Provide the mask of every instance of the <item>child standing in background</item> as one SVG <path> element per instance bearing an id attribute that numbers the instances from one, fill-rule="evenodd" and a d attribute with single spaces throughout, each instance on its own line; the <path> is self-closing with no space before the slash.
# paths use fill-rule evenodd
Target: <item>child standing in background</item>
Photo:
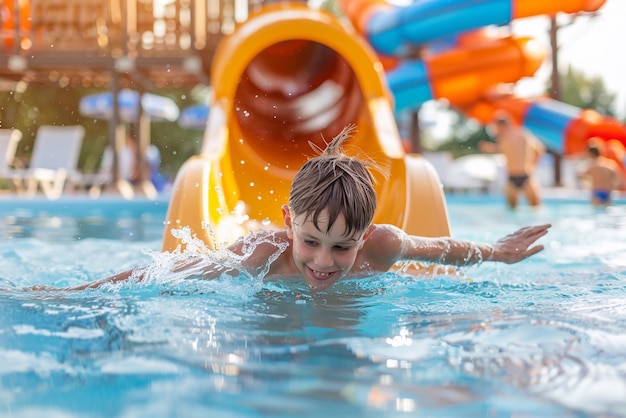
<path id="1" fill-rule="evenodd" d="M 591 141 L 587 148 L 587 154 L 591 161 L 588 167 L 580 176 L 580 178 L 589 180 L 591 191 L 591 203 L 596 206 L 607 206 L 611 204 L 612 200 L 612 192 L 623 184 L 623 180 L 618 166 L 616 162 L 603 156 L 598 146 Z"/>

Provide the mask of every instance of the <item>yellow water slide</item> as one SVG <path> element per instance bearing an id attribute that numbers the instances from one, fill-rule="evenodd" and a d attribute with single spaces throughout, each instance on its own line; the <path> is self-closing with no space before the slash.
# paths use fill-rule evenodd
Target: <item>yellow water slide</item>
<path id="1" fill-rule="evenodd" d="M 356 124 L 358 131 L 345 147 L 347 152 L 373 159 L 383 168 L 383 173 L 375 173 L 379 203 L 374 222 L 393 224 L 412 234 L 427 236 L 444 236 L 450 233 L 443 191 L 436 172 L 424 158 L 404 151 L 392 111 L 392 99 L 386 85 L 383 66 L 369 46 L 355 31 L 324 11 L 309 8 L 299 3 L 277 3 L 263 8 L 221 41 L 214 58 L 211 74 L 213 97 L 201 153 L 189 159 L 177 174 L 167 215 L 163 244 L 163 251 L 171 251 L 186 244 L 172 234 L 172 230 L 187 227 L 211 248 L 231 242 L 246 231 L 252 223 L 269 229 L 270 225 L 282 227 L 280 205 L 287 203 L 291 180 L 303 163 L 315 154 L 308 141 L 321 147 L 349 124 Z"/>

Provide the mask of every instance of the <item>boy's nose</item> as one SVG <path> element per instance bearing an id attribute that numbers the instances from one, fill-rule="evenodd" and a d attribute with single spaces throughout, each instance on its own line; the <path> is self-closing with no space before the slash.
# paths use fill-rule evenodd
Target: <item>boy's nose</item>
<path id="1" fill-rule="evenodd" d="M 333 260 L 330 252 L 325 250 L 319 250 L 316 254 L 315 261 L 316 265 L 321 268 L 325 268 L 330 267 L 333 265 Z"/>

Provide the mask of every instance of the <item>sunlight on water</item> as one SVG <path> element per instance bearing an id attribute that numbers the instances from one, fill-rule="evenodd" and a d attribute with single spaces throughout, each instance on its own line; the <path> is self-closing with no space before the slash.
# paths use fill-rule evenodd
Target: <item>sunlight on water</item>
<path id="1" fill-rule="evenodd" d="M 186 244 L 185 251 L 159 252 L 165 209 L 132 212 L 110 219 L 95 214 L 55 213 L 51 222 L 37 210 L 22 209 L 3 219 L 0 231 L 11 239 L 0 241 L 0 289 L 0 338 L 0 416 L 81 416 L 166 417 L 174 416 L 275 417 L 312 416 L 501 416 L 622 416 L 626 414 L 626 209 L 616 207 L 599 211 L 579 203 L 550 204 L 539 210 L 506 211 L 501 202 L 451 202 L 449 206 L 453 236 L 490 243 L 524 225 L 551 222 L 554 228 L 542 241 L 547 250 L 518 265 L 491 263 L 441 272 L 426 278 L 411 276 L 409 267 L 367 279 L 342 281 L 324 292 L 312 292 L 303 281 L 262 281 L 265 271 L 245 270 L 234 278 L 227 274 L 213 281 L 201 280 L 200 274 L 218 263 L 225 268 L 246 262 L 223 248 L 212 253 L 185 228 L 174 231 Z M 63 287 L 89 282 L 137 266 L 146 278 L 81 292 L 25 292 L 19 289 L 36 284 Z M 247 248 L 272 239 L 262 232 L 247 239 Z M 190 258 L 197 261 L 191 276 L 176 269 Z M 285 248 L 276 244 L 275 257 Z"/>

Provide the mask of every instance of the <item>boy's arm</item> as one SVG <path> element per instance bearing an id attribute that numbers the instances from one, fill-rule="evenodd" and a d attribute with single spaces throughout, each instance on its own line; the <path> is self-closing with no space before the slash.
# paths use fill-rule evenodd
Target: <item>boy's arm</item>
<path id="1" fill-rule="evenodd" d="M 614 175 L 614 179 L 613 184 L 614 182 L 614 188 L 620 188 L 625 185 L 624 184 L 624 176 L 621 171 L 620 168 L 616 162 L 614 165 L 614 169 L 613 173 Z"/>
<path id="2" fill-rule="evenodd" d="M 99 287 L 107 283 L 115 283 L 128 280 L 132 275 L 135 269 L 131 269 L 93 282 L 83 284 L 76 286 L 63 288 L 53 287 L 45 285 L 36 285 L 25 288 L 22 290 L 33 291 L 77 291 L 89 289 L 94 289 Z M 139 274 L 138 279 L 142 280 L 143 276 Z"/>
<path id="3" fill-rule="evenodd" d="M 237 266 L 232 263 L 227 264 L 212 260 L 206 260 L 201 257 L 195 257 L 179 263 L 173 270 L 174 274 L 183 272 L 188 277 L 196 277 L 208 280 L 213 280 L 225 274 L 237 275 L 242 271 L 255 272 L 267 264 L 270 257 L 276 252 L 280 245 L 275 242 L 271 241 L 265 241 L 257 244 L 252 252 L 248 254 L 248 257 L 241 261 L 241 265 Z M 146 268 L 141 267 L 137 267 L 94 282 L 84 284 L 68 288 L 56 289 L 74 291 L 97 288 L 105 284 L 114 283 L 128 280 L 133 276 L 139 281 L 144 280 Z M 231 245 L 226 249 L 235 258 L 248 251 L 243 248 L 243 241 L 239 240 Z M 45 286 L 34 286 L 29 290 L 52 290 L 52 288 Z"/>
<path id="4" fill-rule="evenodd" d="M 489 141 L 485 141 L 483 140 L 478 143 L 479 150 L 483 153 L 493 154 L 498 152 L 498 149 L 497 144 Z"/>
<path id="5" fill-rule="evenodd" d="M 543 250 L 544 245 L 533 245 L 537 240 L 547 234 L 550 224 L 522 228 L 498 240 L 493 244 L 478 243 L 446 237 L 440 238 L 427 238 L 412 236 L 410 245 L 406 245 L 401 259 L 407 260 L 426 261 L 461 266 L 475 264 L 485 261 L 498 261 L 511 264 L 521 261 Z"/>
<path id="6" fill-rule="evenodd" d="M 539 161 L 544 154 L 546 154 L 547 150 L 545 146 L 539 139 L 535 137 L 535 141 L 534 139 L 536 151 L 535 165 L 537 165 Z"/>
<path id="7" fill-rule="evenodd" d="M 533 155 L 532 164 L 534 168 L 538 165 L 541 158 L 546 152 L 546 148 L 542 142 L 535 135 L 530 132 L 526 130 L 525 133 L 527 137 L 533 151 Z"/>
<path id="8" fill-rule="evenodd" d="M 59 290 L 77 291 L 89 289 L 94 289 L 99 287 L 107 283 L 115 283 L 128 280 L 132 276 L 134 269 L 132 269 L 96 281 L 72 287 L 60 289 Z M 143 276 L 139 274 L 138 279 L 142 280 Z M 36 289 L 30 289 L 33 290 L 38 290 Z"/>
<path id="9" fill-rule="evenodd" d="M 103 285 L 108 284 L 112 284 L 124 281 L 128 281 L 133 275 L 139 281 L 144 280 L 144 272 L 142 267 L 138 267 L 92 282 L 83 284 L 76 286 L 64 288 L 52 288 L 48 286 L 33 286 L 28 288 L 28 290 L 52 290 L 75 291 L 98 288 Z M 215 263 L 205 266 L 199 271 L 194 271 L 192 268 L 200 262 L 200 259 L 193 260 L 184 262 L 174 269 L 174 272 L 179 272 L 189 270 L 189 276 L 200 276 L 204 279 L 211 280 L 216 278 L 225 273 L 229 273 L 233 270 Z"/>

